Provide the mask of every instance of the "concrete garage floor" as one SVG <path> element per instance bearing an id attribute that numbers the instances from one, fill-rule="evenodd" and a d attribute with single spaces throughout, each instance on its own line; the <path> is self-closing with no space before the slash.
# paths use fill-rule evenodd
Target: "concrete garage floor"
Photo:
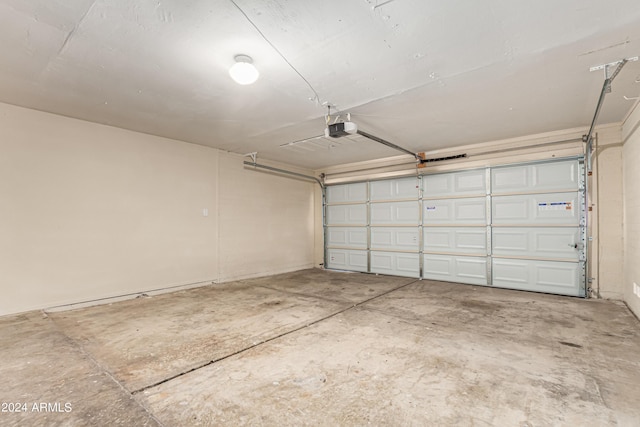
<path id="1" fill-rule="evenodd" d="M 2 426 L 70 425 L 180 426 L 203 425 L 367 425 L 580 426 L 640 426 L 640 323 L 621 302 L 589 300 L 395 277 L 307 270 L 288 274 L 224 284 L 71 311 L 51 313 L 35 312 L 0 318 L 0 394 Z M 25 412 L 16 412 L 16 402 Z"/>

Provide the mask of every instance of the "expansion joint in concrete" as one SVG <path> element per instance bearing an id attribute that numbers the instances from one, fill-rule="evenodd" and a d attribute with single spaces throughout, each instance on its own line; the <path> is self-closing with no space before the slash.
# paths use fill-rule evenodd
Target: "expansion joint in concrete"
<path id="1" fill-rule="evenodd" d="M 45 310 L 41 310 L 42 315 L 53 325 L 56 330 L 60 333 L 88 360 L 101 372 L 117 385 L 125 394 L 131 398 L 136 393 L 131 391 L 123 384 L 104 366 L 89 352 L 84 347 L 81 343 L 70 337 L 58 326 L 54 319 L 48 316 Z M 156 422 L 159 426 L 163 427 L 165 425 L 154 416 L 150 409 L 138 400 L 134 399 L 137 404 L 143 409 L 148 416 Z"/>
<path id="2" fill-rule="evenodd" d="M 307 323 L 301 326 L 263 340 L 221 357 L 213 360 L 208 361 L 197 366 L 136 390 L 132 391 L 131 394 L 135 395 L 157 386 L 164 384 L 178 378 L 232 357 L 238 355 L 262 345 L 294 333 L 300 331 L 329 319 L 379 298 L 420 281 L 416 279 L 408 283 L 396 287 L 364 300 L 352 304 L 344 308 L 323 317 Z"/>

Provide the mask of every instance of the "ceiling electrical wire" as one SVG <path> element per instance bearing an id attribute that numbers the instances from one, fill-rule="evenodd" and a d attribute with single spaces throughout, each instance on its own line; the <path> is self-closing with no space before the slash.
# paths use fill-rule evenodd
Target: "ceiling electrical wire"
<path id="1" fill-rule="evenodd" d="M 293 65 L 280 51 L 265 35 L 238 4 L 237 4 L 235 0 L 229 0 L 236 8 L 247 20 L 261 36 L 289 66 L 307 85 L 310 88 L 314 95 L 313 97 L 309 99 L 315 102 L 317 107 L 320 103 L 320 98 L 317 92 L 310 83 Z"/>
<path id="2" fill-rule="evenodd" d="M 378 3 L 376 0 L 376 3 L 373 7 L 372 5 L 372 10 L 374 10 L 378 8 L 386 5 L 393 2 L 395 0 L 388 0 L 381 3 Z"/>

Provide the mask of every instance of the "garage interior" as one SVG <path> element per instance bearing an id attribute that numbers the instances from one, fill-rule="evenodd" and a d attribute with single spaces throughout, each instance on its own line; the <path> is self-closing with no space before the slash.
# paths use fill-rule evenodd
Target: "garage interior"
<path id="1" fill-rule="evenodd" d="M 0 0 L 0 375 L 0 425 L 516 425 L 640 425 L 640 167 L 640 10 L 634 2 L 431 2 L 379 0 L 309 2 L 229 0 L 178 2 Z M 252 67 L 260 74 L 253 83 L 235 83 L 229 69 Z"/>

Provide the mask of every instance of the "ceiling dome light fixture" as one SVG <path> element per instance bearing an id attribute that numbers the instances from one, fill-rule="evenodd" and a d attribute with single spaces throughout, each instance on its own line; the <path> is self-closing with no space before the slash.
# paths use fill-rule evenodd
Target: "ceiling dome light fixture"
<path id="1" fill-rule="evenodd" d="M 236 62 L 229 70 L 229 73 L 233 80 L 239 84 L 244 85 L 248 85 L 253 83 L 257 80 L 259 76 L 259 72 L 253 64 L 252 58 L 246 55 L 238 55 L 234 57 Z"/>

